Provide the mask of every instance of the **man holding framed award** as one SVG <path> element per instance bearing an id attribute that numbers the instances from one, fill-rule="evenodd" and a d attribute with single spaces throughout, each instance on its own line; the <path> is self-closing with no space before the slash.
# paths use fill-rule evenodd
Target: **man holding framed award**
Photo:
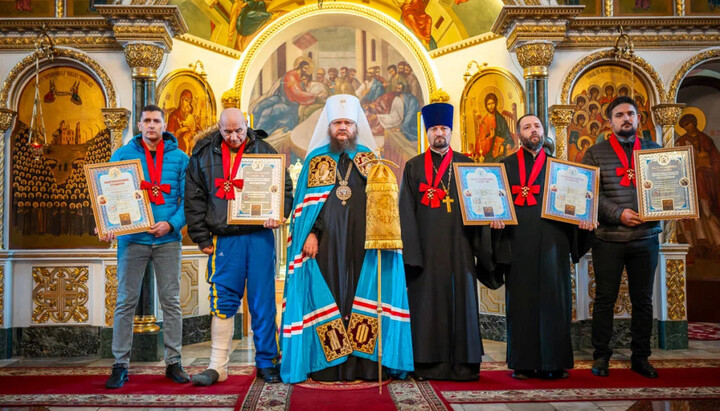
<path id="1" fill-rule="evenodd" d="M 594 304 L 592 324 L 592 341 L 595 361 L 592 370 L 594 376 L 609 376 L 609 361 L 613 351 L 609 346 L 613 331 L 613 313 L 619 290 L 623 268 L 627 270 L 630 299 L 632 306 L 631 335 L 631 370 L 649 378 L 657 378 L 658 374 L 649 362 L 653 314 L 652 298 L 654 276 L 658 261 L 659 242 L 658 235 L 661 231 L 659 221 L 644 221 L 638 214 L 637 182 L 634 155 L 636 151 L 659 148 L 653 141 L 640 138 L 636 135 L 638 124 L 638 108 L 634 100 L 627 96 L 621 96 L 612 101 L 607 108 L 607 115 L 610 120 L 613 133 L 608 139 L 589 148 L 583 160 L 584 164 L 600 167 L 601 173 L 598 214 L 599 226 L 596 232 L 597 241 L 593 246 L 592 253 L 596 284 L 596 296 Z"/>
<path id="2" fill-rule="evenodd" d="M 228 210 L 232 201 L 241 201 L 246 194 L 244 187 L 255 187 L 253 196 L 259 195 L 256 182 L 246 174 L 239 174 L 244 155 L 278 154 L 271 145 L 257 138 L 254 130 L 248 128 L 243 112 L 233 107 L 222 111 L 218 124 L 219 130 L 198 141 L 193 150 L 185 181 L 185 212 L 190 237 L 209 258 L 207 280 L 210 286 L 211 340 L 210 364 L 206 370 L 192 377 L 193 385 L 207 386 L 227 380 L 227 368 L 234 329 L 234 315 L 238 310 L 247 283 L 247 299 L 252 321 L 253 336 L 256 351 L 255 360 L 259 377 L 271 383 L 279 382 L 279 373 L 275 367 L 278 351 L 276 339 L 275 274 L 275 242 L 272 230 L 280 227 L 282 216 L 268 217 L 261 225 L 241 221 L 230 223 Z M 290 213 L 292 199 L 292 181 L 284 168 L 277 182 L 269 185 L 269 192 L 283 193 L 285 217 Z M 273 173 L 263 173 L 264 165 L 260 162 L 255 169 L 263 179 L 272 178 Z M 258 206 L 251 214 L 253 218 L 263 214 L 263 206 Z M 284 175 L 284 187 L 281 181 Z"/>
<path id="3" fill-rule="evenodd" d="M 143 173 L 148 179 L 141 182 L 140 189 L 144 191 L 122 190 L 113 193 L 104 191 L 93 204 L 102 208 L 120 207 L 119 203 L 142 203 L 149 200 L 155 222 L 145 231 L 119 236 L 117 250 L 117 271 L 118 287 L 113 329 L 112 350 L 116 360 L 111 375 L 106 382 L 106 388 L 121 388 L 128 380 L 128 371 L 132 342 L 134 313 L 140 296 L 142 280 L 148 263 L 152 261 L 156 277 L 159 298 L 164 317 L 163 341 L 165 348 L 166 376 L 178 383 L 187 383 L 190 379 L 182 368 L 180 352 L 182 345 L 182 313 L 179 300 L 182 239 L 181 229 L 185 226 L 185 217 L 183 208 L 185 171 L 188 163 L 188 156 L 178 148 L 176 138 L 165 130 L 162 108 L 154 105 L 143 106 L 138 127 L 141 133 L 113 153 L 110 163 L 126 164 L 134 160 L 141 164 Z M 101 231 L 101 240 L 110 241 L 115 237 L 115 233 Z M 99 214 L 96 209 L 96 218 L 104 218 L 110 214 L 107 210 Z M 125 199 L 118 199 L 120 192 L 126 192 Z M 109 226 L 100 220 L 99 227 Z M 129 211 L 127 220 L 133 220 Z M 124 218 L 121 212 L 119 221 Z M 113 169 L 108 175 L 112 177 Z"/>
<path id="4" fill-rule="evenodd" d="M 594 219 L 578 222 L 579 230 L 565 220 L 543 218 L 543 199 L 548 195 L 545 176 L 548 171 L 547 153 L 542 149 L 545 137 L 543 124 L 535 114 L 526 114 L 517 121 L 517 129 L 520 133 L 521 147 L 517 152 L 503 160 L 514 201 L 517 224 L 504 228 L 503 237 L 509 239 L 512 251 L 512 262 L 505 276 L 507 332 L 507 367 L 513 370 L 512 378 L 525 379 L 536 377 L 547 379 L 568 378 L 566 370 L 574 367 L 570 330 L 572 318 L 572 298 L 570 256 L 576 263 L 589 248 L 587 231 L 595 227 Z M 494 228 L 503 228 L 504 224 L 499 219 L 490 225 Z"/>

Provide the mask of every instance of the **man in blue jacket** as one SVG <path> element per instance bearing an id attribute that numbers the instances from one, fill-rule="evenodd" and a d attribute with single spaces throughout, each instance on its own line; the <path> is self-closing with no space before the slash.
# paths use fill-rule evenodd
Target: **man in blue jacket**
<path id="1" fill-rule="evenodd" d="M 147 190 L 156 223 L 147 232 L 118 236 L 117 257 L 117 271 L 118 287 L 113 329 L 112 350 L 116 360 L 111 375 L 106 382 L 106 388 L 121 388 L 128 379 L 128 369 L 132 345 L 133 319 L 140 295 L 142 281 L 148 262 L 152 261 L 155 272 L 160 302 L 163 312 L 166 377 L 178 383 L 186 383 L 190 381 L 181 364 L 182 326 L 182 315 L 179 298 L 182 239 L 181 229 L 185 226 L 184 201 L 184 187 L 185 173 L 188 163 L 188 156 L 178 148 L 176 138 L 165 130 L 166 126 L 161 108 L 153 104 L 143 107 L 138 127 L 142 133 L 114 152 L 110 161 L 140 160 L 146 180 L 142 182 L 141 188 Z M 111 234 L 100 239 L 110 242 L 115 236 Z"/>

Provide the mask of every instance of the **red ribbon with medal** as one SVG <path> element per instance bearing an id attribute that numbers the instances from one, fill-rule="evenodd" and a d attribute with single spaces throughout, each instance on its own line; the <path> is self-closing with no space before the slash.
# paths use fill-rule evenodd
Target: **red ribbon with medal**
<path id="1" fill-rule="evenodd" d="M 542 148 L 536 158 L 528 180 L 526 176 L 526 170 L 523 150 L 522 148 L 517 151 L 519 170 L 520 185 L 511 186 L 512 194 L 517 195 L 515 199 L 514 204 L 518 206 L 533 206 L 537 204 L 537 201 L 534 195 L 540 193 L 540 184 L 534 184 L 546 160 L 546 153 Z"/>
<path id="2" fill-rule="evenodd" d="M 445 190 L 439 189 L 438 186 L 442 177 L 449 166 L 452 158 L 452 148 L 449 148 L 443 159 L 433 182 L 432 176 L 433 172 L 432 158 L 430 149 L 427 150 L 425 154 L 425 171 L 427 183 L 420 183 L 419 192 L 424 193 L 420 203 L 426 206 L 430 205 L 431 208 L 436 208 L 440 207 L 440 203 L 446 195 Z"/>
<path id="3" fill-rule="evenodd" d="M 169 194 L 171 189 L 170 184 L 161 184 L 162 171 L 164 152 L 164 140 L 161 139 L 157 146 L 156 151 L 155 159 L 153 160 L 151 153 L 144 141 L 140 141 L 144 149 L 149 173 L 150 181 L 143 180 L 141 183 L 140 188 L 148 192 L 149 201 L 157 205 L 165 204 L 163 193 Z"/>
<path id="4" fill-rule="evenodd" d="M 636 182 L 634 166 L 634 151 L 641 149 L 640 139 L 636 136 L 629 162 L 625 152 L 621 146 L 616 136 L 613 134 L 609 139 L 610 144 L 617 156 L 622 166 L 616 168 L 616 176 L 622 176 L 620 183 L 621 186 L 629 187 L 631 182 L 636 186 Z"/>
<path id="5" fill-rule="evenodd" d="M 222 145 L 222 161 L 224 178 L 215 178 L 215 187 L 218 188 L 216 195 L 219 199 L 231 200 L 235 200 L 235 188 L 242 190 L 244 182 L 244 179 L 235 179 L 231 177 L 236 175 L 240 165 L 247 140 L 247 138 L 240 147 L 232 165 L 232 170 L 230 170 L 230 161 L 231 157 L 229 148 L 223 140 Z"/>

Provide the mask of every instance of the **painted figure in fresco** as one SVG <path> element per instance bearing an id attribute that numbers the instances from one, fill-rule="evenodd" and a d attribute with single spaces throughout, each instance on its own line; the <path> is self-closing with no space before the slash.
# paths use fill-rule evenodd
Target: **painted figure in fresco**
<path id="1" fill-rule="evenodd" d="M 422 91 L 419 81 L 413 72 L 409 64 L 403 61 L 398 63 L 398 71 L 402 70 L 404 75 L 405 80 L 408 86 L 408 92 L 414 95 L 419 102 L 423 102 Z"/>
<path id="2" fill-rule="evenodd" d="M 383 84 L 384 82 L 377 72 L 373 69 L 368 71 L 368 75 L 372 75 L 372 82 L 368 90 L 365 94 L 361 99 L 361 103 L 363 106 L 372 103 L 385 93 Z"/>
<path id="3" fill-rule="evenodd" d="M 474 153 L 476 157 L 484 157 L 484 162 L 493 162 L 498 161 L 504 158 L 509 150 L 513 147 L 513 141 L 508 123 L 503 115 L 497 110 L 498 98 L 494 93 L 488 93 L 485 98 L 484 102 L 487 113 L 482 119 L 476 132 L 476 137 Z"/>
<path id="4" fill-rule="evenodd" d="M 600 98 L 599 103 L 602 105 L 608 104 L 611 102 L 615 99 L 615 87 L 612 85 L 607 84 L 604 88 L 604 96 Z"/>
<path id="5" fill-rule="evenodd" d="M 168 115 L 167 131 L 171 133 L 177 138 L 179 148 L 186 153 L 190 152 L 193 138 L 200 128 L 198 113 L 195 113 L 195 108 L 193 104 L 193 95 L 190 89 L 185 89 L 181 92 L 177 107 Z"/>
<path id="6" fill-rule="evenodd" d="M 700 218 L 692 220 L 683 220 L 680 226 L 680 234 L 693 248 L 688 257 L 690 263 L 690 255 L 694 258 L 699 256 L 711 257 L 720 263 L 720 181 L 717 177 L 720 173 L 720 154 L 713 140 L 701 130 L 698 129 L 698 121 L 696 115 L 688 113 L 682 116 L 678 124 L 687 132 L 676 140 L 676 146 L 691 145 L 694 149 L 697 189 L 699 203 Z"/>
<path id="7" fill-rule="evenodd" d="M 311 60 L 305 57 L 299 57 L 296 61 L 295 68 L 289 71 L 273 85 L 266 95 L 250 110 L 255 118 L 255 128 L 265 130 L 269 135 L 278 130 L 290 131 L 299 124 L 299 112 L 300 106 L 308 106 L 316 102 L 318 97 L 303 87 L 303 78 L 313 72 Z M 332 68 L 328 72 L 332 74 Z"/>
<path id="8" fill-rule="evenodd" d="M 331 94 L 337 94 L 338 86 L 338 69 L 334 67 L 328 69 L 328 86 L 331 90 Z"/>
<path id="9" fill-rule="evenodd" d="M 437 48 L 433 44 L 434 42 L 431 36 L 432 24 L 432 17 L 425 12 L 425 8 L 427 7 L 427 2 L 424 0 L 404 0 L 400 7 L 401 11 L 401 22 L 413 32 L 421 41 L 426 48 L 431 49 Z"/>
<path id="10" fill-rule="evenodd" d="M 651 0 L 635 0 L 635 4 L 634 9 L 646 10 L 650 9 L 651 4 Z"/>
<path id="11" fill-rule="evenodd" d="M 351 84 L 353 89 L 353 93 L 356 93 L 361 84 L 360 80 L 357 77 L 357 70 L 354 68 L 349 68 L 348 71 L 348 81 L 350 85 Z"/>
<path id="12" fill-rule="evenodd" d="M 390 110 L 387 114 L 377 114 L 377 119 L 384 129 L 399 129 L 408 141 L 417 141 L 417 113 L 420 109 L 417 99 L 411 94 L 407 92 L 405 84 L 401 83 L 396 83 L 394 91 L 395 95 L 391 105 Z"/>
<path id="13" fill-rule="evenodd" d="M 258 31 L 272 19 L 272 13 L 268 12 L 266 8 L 266 4 L 264 0 L 236 0 L 233 4 L 230 13 L 230 17 L 228 35 L 228 44 L 238 50 L 243 50 Z"/>
<path id="14" fill-rule="evenodd" d="M 395 86 L 401 81 L 398 73 L 398 69 L 396 65 L 391 65 L 387 67 L 388 74 L 389 76 L 387 81 L 385 84 L 385 93 L 390 92 L 395 90 Z"/>
<path id="15" fill-rule="evenodd" d="M 31 1 L 29 0 L 15 0 L 15 10 L 18 11 L 22 11 L 31 12 L 32 10 L 31 5 Z"/>

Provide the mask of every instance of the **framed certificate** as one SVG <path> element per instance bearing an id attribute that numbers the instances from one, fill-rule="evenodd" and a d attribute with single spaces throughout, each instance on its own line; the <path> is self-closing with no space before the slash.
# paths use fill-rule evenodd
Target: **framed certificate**
<path id="1" fill-rule="evenodd" d="M 510 193 L 508 180 L 504 165 L 499 163 L 486 163 L 482 164 L 472 163 L 454 163 L 455 178 L 463 221 L 464 225 L 488 225 L 494 220 L 501 220 L 507 225 L 517 225 L 517 220 L 514 207 Z"/>
<path id="2" fill-rule="evenodd" d="M 267 219 L 271 218 L 281 221 L 283 216 L 284 196 L 285 174 L 284 155 L 278 154 L 243 154 L 236 178 L 243 179 L 243 190 L 235 189 L 235 199 L 228 202 L 227 224 L 262 225 Z"/>
<path id="3" fill-rule="evenodd" d="M 634 151 L 634 157 L 637 180 L 637 191 L 639 214 L 640 218 L 646 220 L 663 220 L 699 217 L 695 170 L 692 146 L 681 146 L 681 147 Z"/>
<path id="4" fill-rule="evenodd" d="M 146 191 L 140 188 L 144 176 L 140 160 L 123 161 L 93 164 L 87 164 L 84 168 L 88 185 L 95 222 L 100 237 L 110 233 L 121 235 L 147 231 L 154 223 L 152 211 Z"/>
<path id="5" fill-rule="evenodd" d="M 543 197 L 541 217 L 573 224 L 578 224 L 583 221 L 597 223 L 598 205 L 598 198 L 600 169 L 596 167 L 552 158 L 548 158 L 546 163 L 545 186 L 546 192 Z"/>

